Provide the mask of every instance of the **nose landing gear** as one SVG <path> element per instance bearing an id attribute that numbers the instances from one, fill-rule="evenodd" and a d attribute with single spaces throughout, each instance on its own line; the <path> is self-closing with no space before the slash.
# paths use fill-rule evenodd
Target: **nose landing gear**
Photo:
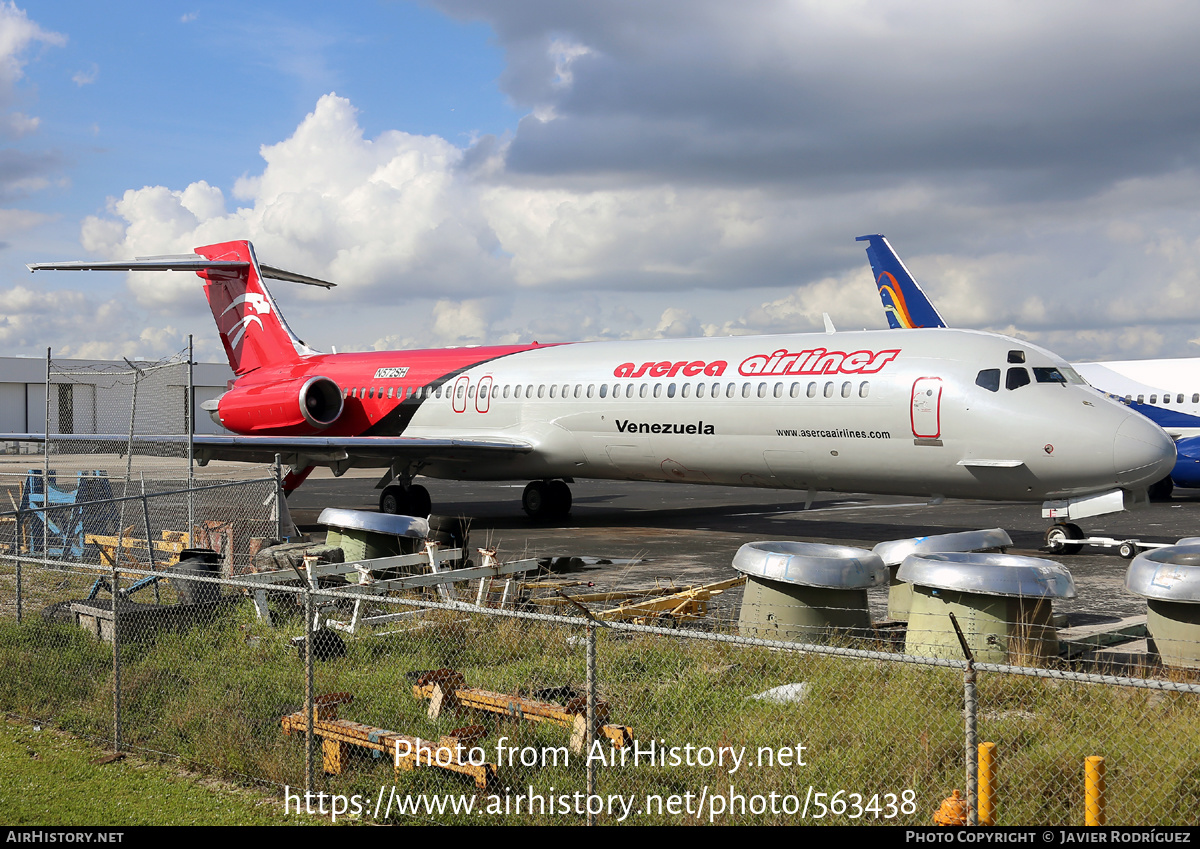
<path id="1" fill-rule="evenodd" d="M 1085 536 L 1081 528 L 1073 523 L 1059 523 L 1048 528 L 1044 536 L 1045 546 L 1050 552 L 1068 555 L 1078 554 L 1082 549 L 1083 545 L 1072 540 L 1083 540 Z"/>

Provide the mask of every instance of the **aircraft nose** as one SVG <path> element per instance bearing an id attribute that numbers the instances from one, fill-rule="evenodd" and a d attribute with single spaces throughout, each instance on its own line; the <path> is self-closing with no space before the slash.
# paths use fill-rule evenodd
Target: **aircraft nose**
<path id="1" fill-rule="evenodd" d="M 1149 485 L 1169 475 L 1176 461 L 1176 449 L 1173 441 L 1162 429 L 1141 415 L 1131 414 L 1119 428 L 1114 441 L 1114 464 L 1118 482 L 1122 486 Z"/>

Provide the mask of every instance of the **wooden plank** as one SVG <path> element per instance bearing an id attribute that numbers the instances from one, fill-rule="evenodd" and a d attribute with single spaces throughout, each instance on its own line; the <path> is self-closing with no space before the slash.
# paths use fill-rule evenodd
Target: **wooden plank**
<path id="1" fill-rule="evenodd" d="M 321 714 L 336 713 L 337 707 L 351 700 L 348 693 L 317 698 L 316 705 L 318 717 L 313 722 L 313 733 L 322 738 L 323 762 L 331 774 L 340 774 L 347 764 L 345 746 L 356 746 L 386 753 L 393 758 L 396 772 L 423 768 L 435 768 L 470 776 L 480 790 L 487 789 L 497 778 L 497 766 L 491 763 L 476 764 L 459 759 L 460 748 L 469 749 L 482 735 L 482 728 L 462 729 L 462 736 L 444 736 L 436 743 L 396 732 L 343 719 L 321 718 Z M 288 734 L 308 732 L 305 712 L 301 711 L 281 718 L 281 727 Z"/>

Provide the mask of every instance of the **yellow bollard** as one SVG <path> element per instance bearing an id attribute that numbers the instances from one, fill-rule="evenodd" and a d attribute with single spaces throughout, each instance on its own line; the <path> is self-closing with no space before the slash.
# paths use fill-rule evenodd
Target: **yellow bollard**
<path id="1" fill-rule="evenodd" d="M 995 819 L 996 785 L 995 764 L 995 757 L 996 747 L 994 743 L 986 742 L 978 745 L 978 826 L 995 826 Z"/>
<path id="2" fill-rule="evenodd" d="M 1103 757 L 1097 756 L 1090 756 L 1085 759 L 1085 826 L 1102 826 L 1106 824 L 1105 775 L 1105 761 Z"/>

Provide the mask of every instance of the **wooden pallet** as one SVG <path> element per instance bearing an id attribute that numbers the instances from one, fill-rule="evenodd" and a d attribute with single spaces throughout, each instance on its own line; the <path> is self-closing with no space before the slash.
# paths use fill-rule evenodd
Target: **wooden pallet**
<path id="1" fill-rule="evenodd" d="M 571 751 L 581 753 L 588 741 L 585 697 L 577 697 L 563 705 L 467 687 L 463 675 L 452 669 L 440 669 L 423 674 L 412 689 L 417 699 L 428 699 L 430 703 L 428 714 L 431 719 L 437 719 L 444 710 L 471 709 L 510 717 L 516 720 L 536 723 L 543 722 L 571 729 Z M 605 737 L 617 748 L 633 745 L 631 727 L 605 723 L 610 715 L 609 704 L 599 700 L 595 707 L 595 722 L 604 724 L 597 729 L 596 738 Z"/>
<path id="2" fill-rule="evenodd" d="M 396 772 L 433 768 L 470 776 L 481 791 L 487 789 L 497 778 L 497 766 L 491 763 L 478 764 L 463 760 L 462 755 L 486 734 L 482 725 L 458 729 L 434 742 L 384 729 L 338 718 L 338 707 L 353 701 L 351 693 L 331 693 L 314 699 L 313 733 L 322 739 L 323 768 L 326 773 L 338 775 L 346 770 L 351 746 L 379 752 L 392 758 Z M 283 717 L 281 723 L 284 733 L 307 733 L 307 716 L 303 710 Z"/>

